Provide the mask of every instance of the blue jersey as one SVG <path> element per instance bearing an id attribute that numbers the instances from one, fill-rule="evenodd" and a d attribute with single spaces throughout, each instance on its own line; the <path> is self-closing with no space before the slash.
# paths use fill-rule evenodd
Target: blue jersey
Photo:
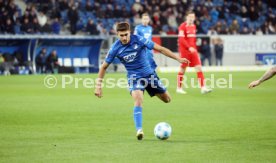
<path id="1" fill-rule="evenodd" d="M 145 26 L 141 24 L 142 25 L 138 25 L 135 27 L 134 34 L 137 35 L 141 36 L 149 40 L 152 40 L 152 27 L 148 25 L 149 26 Z M 157 65 L 154 60 L 153 58 L 153 54 L 151 50 L 147 49 L 147 53 L 149 54 L 148 57 L 150 63 L 152 68 L 153 69 L 155 70 L 157 66 Z"/>
<path id="2" fill-rule="evenodd" d="M 108 53 L 105 60 L 108 64 L 112 63 L 115 57 L 117 57 L 125 67 L 127 71 L 127 76 L 130 77 L 139 78 L 148 76 L 154 73 L 154 70 L 152 69 L 148 59 L 147 60 L 149 54 L 147 53 L 147 49 L 151 49 L 152 50 L 154 46 L 153 42 L 142 37 L 135 35 L 131 35 L 130 38 L 130 42 L 127 44 L 122 44 L 120 40 L 116 40 L 108 52 Z"/>
<path id="3" fill-rule="evenodd" d="M 147 39 L 152 40 L 152 27 L 148 25 L 149 26 L 145 26 L 141 24 L 142 25 L 138 25 L 135 27 L 134 34 L 137 35 L 141 36 Z"/>

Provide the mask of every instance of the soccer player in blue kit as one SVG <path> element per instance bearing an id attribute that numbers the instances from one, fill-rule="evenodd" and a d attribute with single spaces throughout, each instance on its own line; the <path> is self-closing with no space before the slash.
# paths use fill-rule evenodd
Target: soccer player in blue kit
<path id="1" fill-rule="evenodd" d="M 143 37 L 149 40 L 152 40 L 152 32 L 153 30 L 151 26 L 149 25 L 150 19 L 149 15 L 147 13 L 143 13 L 145 14 L 142 14 L 142 20 L 141 18 L 142 24 L 136 26 L 134 32 L 135 35 L 138 35 Z M 157 64 L 155 63 L 152 50 L 148 49 L 147 50 L 149 61 L 153 70 L 155 70 L 157 66 Z"/>
<path id="2" fill-rule="evenodd" d="M 118 38 L 113 44 L 108 52 L 105 60 L 101 66 L 99 71 L 94 94 L 98 97 L 102 97 L 102 84 L 104 76 L 108 67 L 113 61 L 116 56 L 125 67 L 127 71 L 127 75 L 130 93 L 134 101 L 134 107 L 133 111 L 134 121 L 136 129 L 136 136 L 138 140 L 142 140 L 144 135 L 142 128 L 142 113 L 143 93 L 145 89 L 151 97 L 156 96 L 166 103 L 170 102 L 171 98 L 168 92 L 164 86 L 163 86 L 154 70 L 152 69 L 148 59 L 146 49 L 154 49 L 160 52 L 166 56 L 176 60 L 181 63 L 190 63 L 186 58 L 181 58 L 178 56 L 173 54 L 170 50 L 142 37 L 135 35 L 131 35 L 130 30 L 130 25 L 125 22 L 121 22 L 116 25 L 116 30 Z"/>

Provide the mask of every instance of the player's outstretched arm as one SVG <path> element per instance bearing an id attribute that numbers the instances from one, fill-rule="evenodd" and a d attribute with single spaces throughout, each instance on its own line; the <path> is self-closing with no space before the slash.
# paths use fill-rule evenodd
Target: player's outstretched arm
<path id="1" fill-rule="evenodd" d="M 109 65 L 108 63 L 104 61 L 100 68 L 98 75 L 98 77 L 96 81 L 96 87 L 94 92 L 95 96 L 99 97 L 100 99 L 102 96 L 102 84 L 104 76 L 106 72 L 106 68 L 107 69 Z"/>
<path id="2" fill-rule="evenodd" d="M 276 73 L 276 66 L 274 67 L 273 67 L 270 69 L 258 80 L 251 82 L 248 87 L 251 89 L 259 85 L 263 82 L 273 77 Z"/>
<path id="3" fill-rule="evenodd" d="M 176 60 L 181 63 L 190 63 L 190 62 L 189 60 L 185 58 L 181 58 L 173 53 L 172 51 L 167 48 L 166 48 L 155 43 L 154 45 L 154 49 L 160 52 L 166 56 Z"/>

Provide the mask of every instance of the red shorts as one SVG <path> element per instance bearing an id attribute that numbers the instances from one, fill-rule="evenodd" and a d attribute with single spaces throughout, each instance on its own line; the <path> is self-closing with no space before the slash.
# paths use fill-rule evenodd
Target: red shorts
<path id="1" fill-rule="evenodd" d="M 181 66 L 182 68 L 189 67 L 194 67 L 198 65 L 201 65 L 201 62 L 198 52 L 193 53 L 186 51 L 184 52 L 180 52 L 180 56 L 181 58 L 185 58 L 189 60 L 190 61 L 189 65 L 188 63 L 182 63 Z"/>

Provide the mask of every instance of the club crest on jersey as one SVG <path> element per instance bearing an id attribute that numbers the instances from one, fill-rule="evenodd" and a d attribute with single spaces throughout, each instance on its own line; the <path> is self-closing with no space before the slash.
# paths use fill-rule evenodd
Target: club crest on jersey
<path id="1" fill-rule="evenodd" d="M 134 49 L 137 49 L 138 47 L 138 45 L 136 44 L 134 44 Z"/>
<path id="2" fill-rule="evenodd" d="M 126 62 L 130 62 L 134 61 L 135 57 L 136 59 L 137 52 L 132 52 L 134 53 L 130 53 L 130 54 L 123 57 L 123 58 Z"/>

